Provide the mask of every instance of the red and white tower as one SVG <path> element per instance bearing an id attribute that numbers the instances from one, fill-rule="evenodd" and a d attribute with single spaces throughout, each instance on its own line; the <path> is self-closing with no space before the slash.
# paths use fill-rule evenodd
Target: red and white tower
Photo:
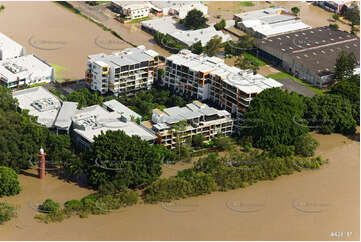
<path id="1" fill-rule="evenodd" d="M 44 148 L 40 148 L 40 152 L 39 152 L 38 156 L 40 159 L 39 163 L 38 164 L 38 175 L 40 179 L 44 179 L 45 177 L 45 160 L 46 154 L 43 149 Z"/>

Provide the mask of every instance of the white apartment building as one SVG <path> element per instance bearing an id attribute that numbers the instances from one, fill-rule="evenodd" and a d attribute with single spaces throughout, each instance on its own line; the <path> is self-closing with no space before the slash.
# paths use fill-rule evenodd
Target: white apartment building
<path id="1" fill-rule="evenodd" d="M 157 137 L 157 143 L 161 144 L 169 148 L 175 148 L 178 141 L 184 143 L 189 138 L 191 138 L 195 135 L 204 135 L 205 141 L 209 141 L 218 134 L 222 134 L 228 136 L 232 134 L 233 130 L 233 120 L 230 113 L 225 110 L 218 110 L 198 101 L 194 101 L 193 103 L 188 104 L 184 107 L 181 108 L 177 106 L 175 107 L 167 108 L 162 111 L 158 109 L 153 109 L 152 120 L 150 121 L 146 121 L 142 122 L 142 125 L 155 133 Z M 182 130 L 178 130 L 173 126 L 181 121 L 185 121 L 187 125 Z"/>
<path id="2" fill-rule="evenodd" d="M 13 88 L 22 86 L 27 85 L 31 85 L 41 83 L 48 83 L 54 81 L 55 77 L 54 68 L 50 65 L 38 57 L 34 55 L 27 55 L 14 58 L 8 59 L 0 61 L 0 84 L 8 88 Z"/>
<path id="3" fill-rule="evenodd" d="M 2 60 L 14 58 L 19 57 L 25 55 L 25 48 L 21 45 L 13 40 L 2 33 L 0 31 L 0 61 Z"/>
<path id="4" fill-rule="evenodd" d="M 112 2 L 115 7 L 119 8 L 119 13 L 126 18 L 132 19 L 136 19 L 146 17 L 149 15 L 151 9 L 151 5 L 147 2 L 143 1 L 116 1 Z"/>
<path id="5" fill-rule="evenodd" d="M 151 88 L 155 74 L 155 69 L 159 63 L 159 54 L 151 49 L 147 49 L 143 46 L 139 46 L 136 48 L 127 48 L 120 52 L 109 55 L 102 53 L 88 56 L 88 61 L 86 69 L 86 79 L 90 86 L 90 89 L 98 91 L 102 94 L 109 92 L 111 92 L 116 95 L 133 95 L 140 90 L 147 90 Z"/>
<path id="6" fill-rule="evenodd" d="M 223 60 L 217 57 L 209 57 L 205 55 L 197 55 L 192 53 L 188 50 L 183 50 L 176 54 L 172 55 L 166 58 L 166 66 L 165 75 L 161 83 L 161 85 L 169 89 L 174 90 L 178 93 L 185 96 L 192 97 L 199 100 L 209 100 L 231 113 L 235 115 L 237 122 L 242 117 L 244 112 L 246 112 L 253 98 L 259 93 L 268 88 L 282 87 L 282 84 L 272 79 L 256 74 L 249 70 L 242 70 L 236 67 L 226 65 Z"/>

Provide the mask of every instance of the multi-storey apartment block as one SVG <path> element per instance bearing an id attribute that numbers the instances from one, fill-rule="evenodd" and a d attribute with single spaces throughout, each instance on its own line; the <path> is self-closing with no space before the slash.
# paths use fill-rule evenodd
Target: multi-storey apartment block
<path id="1" fill-rule="evenodd" d="M 155 73 L 155 69 L 159 63 L 159 54 L 153 50 L 147 49 L 143 46 L 139 46 L 136 48 L 127 48 L 120 52 L 109 55 L 102 53 L 88 56 L 88 61 L 86 69 L 86 79 L 92 90 L 98 91 L 102 94 L 109 92 L 111 92 L 116 95 L 134 95 L 136 91 L 150 89 L 152 85 Z"/>
<path id="2" fill-rule="evenodd" d="M 234 115 L 238 121 L 247 110 L 253 97 L 265 89 L 276 87 L 282 87 L 282 84 L 272 79 L 256 74 L 249 70 L 242 70 L 236 67 L 226 65 L 222 59 L 215 57 L 210 57 L 203 55 L 197 55 L 192 53 L 188 50 L 181 50 L 178 54 L 172 55 L 166 58 L 166 68 L 165 75 L 161 83 L 162 86 L 174 90 L 179 93 L 186 96 L 201 100 L 207 100 L 211 101 Z"/>
<path id="3" fill-rule="evenodd" d="M 215 135 L 220 134 L 228 136 L 232 134 L 233 130 L 233 120 L 230 113 L 225 110 L 218 110 L 198 101 L 194 101 L 193 103 L 188 104 L 184 107 L 181 108 L 177 106 L 175 107 L 165 109 L 162 111 L 154 108 L 151 121 L 146 121 L 142 122 L 142 125 L 155 133 L 158 138 L 157 142 L 169 148 L 175 148 L 178 141 L 182 143 L 186 142 L 187 139 L 195 135 L 201 135 L 205 137 L 205 141 L 211 140 Z M 186 125 L 182 129 L 176 128 L 176 124 L 184 120 Z"/>

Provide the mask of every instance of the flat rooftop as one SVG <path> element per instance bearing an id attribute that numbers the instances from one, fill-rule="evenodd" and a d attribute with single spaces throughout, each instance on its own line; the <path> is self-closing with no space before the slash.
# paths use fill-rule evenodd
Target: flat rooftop
<path id="1" fill-rule="evenodd" d="M 132 116 L 135 119 L 140 119 L 143 117 L 126 106 L 114 99 L 109 101 L 103 103 L 103 106 L 111 110 L 120 114 L 125 117 L 129 120 L 131 120 Z"/>
<path id="2" fill-rule="evenodd" d="M 282 87 L 282 84 L 270 78 L 267 78 L 259 74 L 254 75 L 253 72 L 246 70 L 242 70 L 236 67 L 225 64 L 223 60 L 217 57 L 209 57 L 205 55 L 197 55 L 192 53 L 188 50 L 181 50 L 178 54 L 170 55 L 167 59 L 178 65 L 182 65 L 189 68 L 191 70 L 196 72 L 209 73 L 221 77 L 223 81 L 239 89 L 245 93 L 259 93 L 265 89 L 275 87 Z"/>
<path id="3" fill-rule="evenodd" d="M 12 39 L 0 32 L 0 52 L 4 52 L 3 51 L 11 53 L 17 53 L 21 52 L 21 51 L 24 47 Z M 2 58 L 4 58 L 3 56 Z"/>
<path id="4" fill-rule="evenodd" d="M 38 123 L 42 124 L 49 128 L 53 127 L 60 108 L 61 104 L 60 100 L 53 94 L 43 87 L 39 86 L 40 87 L 35 87 L 17 91 L 13 92 L 13 97 L 17 99 L 21 110 L 29 110 L 30 115 L 38 117 Z"/>
<path id="5" fill-rule="evenodd" d="M 54 68 L 53 67 L 35 55 L 31 54 L 32 55 L 28 55 L 15 58 L 8 59 L 0 61 L 0 77 L 5 78 L 1 81 L 12 82 L 18 79 L 38 79 L 43 77 L 43 73 L 45 73 Z"/>
<path id="6" fill-rule="evenodd" d="M 55 126 L 56 127 L 60 129 L 69 129 L 72 123 L 72 117 L 75 113 L 77 109 L 78 103 L 76 102 L 63 102 L 61 107 L 54 124 Z"/>
<path id="7" fill-rule="evenodd" d="M 209 106 L 198 101 L 194 101 L 193 103 L 189 103 L 184 107 L 179 107 L 177 106 L 165 109 L 160 113 L 157 109 L 153 110 L 152 120 L 155 125 L 153 126 L 160 130 L 169 128 L 171 124 L 174 124 L 180 121 L 198 118 L 204 116 L 209 116 L 218 115 L 219 118 L 230 116 L 230 113 L 225 110 L 218 110 Z"/>
<path id="8" fill-rule="evenodd" d="M 231 38 L 228 34 L 224 34 L 222 31 L 218 31 L 212 26 L 203 29 L 195 30 L 189 31 L 191 30 L 184 31 L 180 31 L 168 34 L 172 37 L 187 44 L 189 46 L 190 46 L 199 41 L 201 41 L 202 45 L 202 46 L 206 46 L 207 42 L 213 38 L 214 36 L 218 36 L 222 38 L 222 43 L 223 43 L 232 39 Z"/>
<path id="9" fill-rule="evenodd" d="M 95 137 L 108 130 L 117 131 L 115 130 L 120 130 L 124 131 L 127 135 L 131 136 L 136 135 L 143 139 L 147 141 L 152 140 L 157 138 L 153 133 L 149 131 L 137 124 L 131 121 L 122 121 L 120 113 L 114 112 L 109 112 L 101 106 L 97 105 L 93 105 L 80 110 L 77 110 L 75 114 L 72 118 L 73 122 L 75 123 L 74 127 L 74 131 L 87 140 L 91 143 L 94 142 L 94 137 Z"/>
<path id="10" fill-rule="evenodd" d="M 256 40 L 255 44 L 261 49 L 268 50 L 272 49 L 278 51 L 279 55 L 286 55 L 290 56 L 303 65 L 316 72 L 321 76 L 331 74 L 334 70 L 337 57 L 341 51 L 353 52 L 358 60 L 360 59 L 360 39 L 347 32 L 332 29 L 327 26 L 301 31 L 294 33 L 276 36 L 261 40 Z"/>
<path id="11" fill-rule="evenodd" d="M 181 24 L 170 16 L 166 16 L 166 17 L 157 18 L 149 20 L 143 21 L 142 20 L 141 25 L 147 28 L 151 29 L 155 31 L 166 35 L 167 34 L 185 30 L 187 29 Z"/>
<path id="12" fill-rule="evenodd" d="M 148 49 L 147 49 L 143 46 L 139 46 L 135 48 L 127 48 L 117 53 L 112 53 L 114 54 L 109 55 L 102 53 L 88 56 L 88 59 L 93 61 L 100 65 L 101 66 L 106 66 L 117 67 L 127 65 L 132 65 L 137 64 L 143 62 L 152 60 L 154 57 L 159 55 L 156 51 Z"/>

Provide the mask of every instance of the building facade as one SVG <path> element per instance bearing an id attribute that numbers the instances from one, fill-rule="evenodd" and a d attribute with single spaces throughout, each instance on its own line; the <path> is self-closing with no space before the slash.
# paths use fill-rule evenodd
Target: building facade
<path id="1" fill-rule="evenodd" d="M 113 7 L 117 8 L 122 16 L 126 18 L 133 19 L 143 18 L 148 16 L 150 12 L 151 9 L 150 4 L 144 1 L 115 1 L 113 2 L 112 3 Z"/>
<path id="2" fill-rule="evenodd" d="M 217 134 L 221 134 L 227 136 L 231 135 L 233 131 L 233 120 L 230 113 L 224 110 L 218 110 L 198 101 L 193 101 L 195 102 L 186 105 L 186 107 L 177 107 L 167 108 L 162 111 L 158 109 L 154 109 L 152 115 L 152 120 L 142 122 L 142 125 L 155 133 L 157 137 L 157 143 L 161 144 L 171 149 L 176 147 L 177 142 L 185 143 L 187 139 L 191 139 L 194 135 L 200 135 L 204 137 L 206 142 L 214 138 Z M 176 128 L 177 123 L 184 121 L 184 125 L 182 129 Z"/>
<path id="3" fill-rule="evenodd" d="M 187 50 L 181 50 L 178 54 L 172 55 L 166 58 L 166 66 L 165 75 L 161 82 L 161 85 L 178 93 L 185 96 L 204 101 L 208 100 L 220 107 L 233 114 L 236 120 L 235 125 L 239 125 L 244 112 L 247 111 L 252 99 L 259 93 L 265 89 L 276 87 L 282 87 L 282 84 L 272 79 L 263 77 L 262 75 L 256 74 L 249 70 L 242 70 L 233 66 L 226 65 L 222 59 L 215 57 L 209 57 L 205 55 L 196 55 Z"/>
<path id="4" fill-rule="evenodd" d="M 110 92 L 116 95 L 133 95 L 140 90 L 147 90 L 151 88 L 155 74 L 155 69 L 160 62 L 158 53 L 152 50 L 148 50 L 143 46 L 139 46 L 136 48 L 132 48 L 124 49 L 123 51 L 109 55 L 102 53 L 88 56 L 88 61 L 86 69 L 86 76 L 85 78 L 89 85 L 91 90 L 97 91 L 103 94 Z"/>

